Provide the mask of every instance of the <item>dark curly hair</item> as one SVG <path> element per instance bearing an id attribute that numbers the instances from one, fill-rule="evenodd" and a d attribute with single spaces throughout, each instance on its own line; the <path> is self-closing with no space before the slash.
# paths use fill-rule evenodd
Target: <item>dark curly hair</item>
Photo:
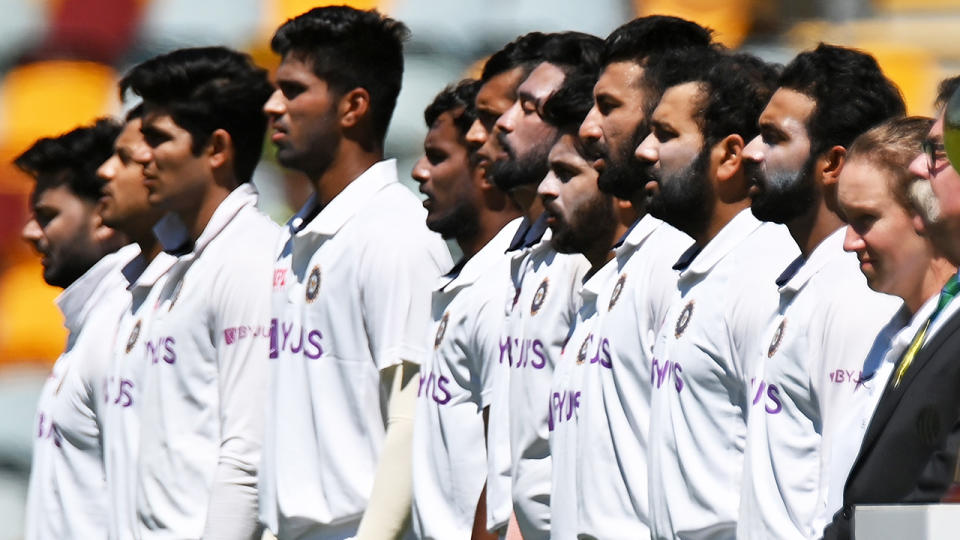
<path id="1" fill-rule="evenodd" d="M 112 120 L 103 118 L 96 121 L 93 125 L 79 127 L 59 136 L 40 139 L 14 160 L 14 165 L 34 178 L 36 183 L 32 198 L 35 203 L 39 195 L 48 189 L 65 186 L 75 195 L 90 202 L 96 202 L 101 196 L 104 183 L 96 174 L 97 169 L 112 155 L 114 142 L 120 131 L 120 126 Z"/>
<path id="2" fill-rule="evenodd" d="M 548 39 L 548 34 L 534 31 L 518 37 L 490 56 L 485 63 L 479 80 L 484 83 L 496 76 L 519 67 L 523 67 L 526 74 L 541 62 L 542 56 L 541 50 L 544 44 Z"/>
<path id="3" fill-rule="evenodd" d="M 593 73 L 578 73 L 566 78 L 560 88 L 550 96 L 543 106 L 543 119 L 550 124 L 556 126 L 562 132 L 576 132 L 593 105 L 593 88 L 597 78 Z"/>
<path id="4" fill-rule="evenodd" d="M 216 129 L 223 129 L 229 133 L 235 149 L 235 169 L 239 181 L 245 182 L 250 180 L 261 154 L 266 127 L 266 117 L 261 109 L 273 91 L 266 70 L 255 66 L 248 55 L 222 47 L 202 47 L 176 50 L 150 59 L 132 68 L 120 82 L 121 96 L 128 90 L 142 97 L 148 108 L 155 107 L 170 115 L 176 124 L 191 134 L 193 155 L 198 155 Z"/>
<path id="5" fill-rule="evenodd" d="M 465 79 L 454 85 L 448 86 L 438 94 L 424 112 L 424 118 L 427 126 L 431 127 L 440 115 L 449 111 L 454 116 L 453 121 L 461 137 L 464 137 L 476 118 L 475 98 L 481 84 L 477 79 Z"/>
<path id="6" fill-rule="evenodd" d="M 403 43 L 410 35 L 409 29 L 401 22 L 381 14 L 376 10 L 362 11 L 346 6 L 329 6 L 315 8 L 288 21 L 278 28 L 271 42 L 271 50 L 284 57 L 290 55 L 308 62 L 316 76 L 341 95 L 355 88 L 364 88 L 370 95 L 374 133 L 382 142 L 387 132 L 401 87 L 404 68 Z"/>
<path id="7" fill-rule="evenodd" d="M 905 115 L 905 107 L 901 93 L 895 84 L 885 77 L 875 59 L 867 53 L 853 49 L 821 43 L 816 49 L 801 53 L 786 66 L 776 86 L 793 90 L 809 96 L 816 104 L 807 123 L 807 130 L 811 140 L 811 156 L 818 155 L 834 146 L 848 147 L 859 134 L 888 119 Z"/>

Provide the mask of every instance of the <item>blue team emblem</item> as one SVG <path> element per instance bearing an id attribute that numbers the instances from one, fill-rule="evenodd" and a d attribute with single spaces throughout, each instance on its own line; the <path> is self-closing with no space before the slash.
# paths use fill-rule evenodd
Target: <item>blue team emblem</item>
<path id="1" fill-rule="evenodd" d="M 435 336 L 434 348 L 436 351 L 443 340 L 448 323 L 449 317 L 449 312 L 443 314 L 443 316 L 438 327 L 436 337 Z"/>
<path id="2" fill-rule="evenodd" d="M 130 353 L 134 347 L 138 339 L 141 328 L 141 320 L 138 320 L 134 326 L 128 339 L 126 346 L 126 353 Z"/>
<path id="3" fill-rule="evenodd" d="M 531 305 L 531 315 L 536 315 L 544 303 L 548 290 L 548 278 L 544 278 L 544 279 L 535 292 Z"/>
<path id="4" fill-rule="evenodd" d="M 588 334 L 590 335 L 586 336 L 578 352 L 576 362 L 578 365 L 584 363 L 586 359 L 587 354 L 588 346 L 592 338 L 592 334 Z"/>
<path id="5" fill-rule="evenodd" d="M 615 285 L 612 292 L 611 297 L 609 302 L 608 311 L 612 310 L 612 309 L 618 300 L 623 290 L 627 276 L 626 274 L 622 274 Z"/>
<path id="6" fill-rule="evenodd" d="M 313 302 L 317 297 L 319 292 L 321 280 L 321 271 L 319 265 L 313 267 L 308 278 L 305 294 L 307 302 Z"/>
<path id="7" fill-rule="evenodd" d="M 786 321 L 785 317 L 781 322 L 774 334 L 772 340 L 768 349 L 768 358 L 772 358 L 776 353 L 782 341 L 785 329 Z"/>
<path id="8" fill-rule="evenodd" d="M 691 319 L 694 308 L 694 302 L 692 299 L 682 310 L 677 320 L 675 328 L 675 337 L 678 338 L 684 333 Z"/>

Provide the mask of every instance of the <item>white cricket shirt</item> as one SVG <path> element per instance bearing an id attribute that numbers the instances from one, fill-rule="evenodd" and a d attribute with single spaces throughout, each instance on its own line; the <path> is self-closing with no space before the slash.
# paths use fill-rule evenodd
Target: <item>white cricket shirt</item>
<path id="1" fill-rule="evenodd" d="M 551 538 L 558 540 L 573 540 L 577 538 L 578 526 L 578 478 L 580 404 L 583 398 L 582 390 L 583 372 L 589 369 L 595 369 L 600 357 L 593 331 L 601 307 L 597 300 L 602 288 L 607 285 L 617 269 L 616 259 L 610 261 L 586 280 L 579 292 L 580 305 L 566 344 L 556 365 L 550 391 L 545 403 L 548 414 L 547 420 L 551 461 L 551 471 L 549 501 Z"/>
<path id="2" fill-rule="evenodd" d="M 234 189 L 218 207 L 190 251 L 180 256 L 168 272 L 143 336 L 147 365 L 143 378 L 137 509 L 144 538 L 170 538 L 247 539 L 257 530 L 256 511 L 257 470 L 260 459 L 269 338 L 271 256 L 279 228 L 256 208 L 257 192 L 252 184 L 246 183 Z M 166 250 L 186 239 L 162 228 L 176 216 L 172 213 L 154 228 Z"/>
<path id="3" fill-rule="evenodd" d="M 651 388 L 650 379 L 653 346 L 676 291 L 677 275 L 672 267 L 678 257 L 694 243 L 687 235 L 649 215 L 635 224 L 622 243 L 615 248 L 615 271 L 601 292 L 598 303 L 599 315 L 593 329 L 594 343 L 591 358 L 599 358 L 584 370 L 578 440 L 586 442 L 580 446 L 577 463 L 578 534 L 607 539 L 645 537 L 649 535 L 649 516 L 647 496 L 647 440 L 649 429 Z"/>
<path id="4" fill-rule="evenodd" d="M 652 538 L 733 538 L 737 521 L 748 406 L 749 362 L 755 355 L 763 329 L 777 308 L 776 278 L 800 252 L 784 226 L 759 222 L 747 208 L 739 213 L 698 254 L 689 249 L 677 264 L 680 273 L 673 302 L 656 341 L 651 369 L 652 392 L 649 449 L 649 496 Z"/>
<path id="5" fill-rule="evenodd" d="M 851 404 L 849 414 L 844 414 L 835 432 L 843 436 L 833 437 L 827 494 L 828 500 L 822 520 L 829 524 L 834 513 L 843 506 L 843 493 L 849 473 L 859 453 L 862 441 L 879 400 L 899 360 L 906 351 L 915 336 L 924 325 L 936 306 L 939 297 L 936 293 L 924 303 L 914 315 L 910 318 L 907 307 L 903 306 L 891 323 L 886 326 L 881 334 L 893 334 L 889 348 L 880 355 L 871 354 L 864 363 L 861 378 L 863 382 L 858 390 L 865 393 Z"/>
<path id="6" fill-rule="evenodd" d="M 267 405 L 267 427 L 260 481 L 260 519 L 281 538 L 320 538 L 352 536 L 367 505 L 377 467 L 386 425 L 387 390 L 380 385 L 380 371 L 405 361 L 418 363 L 427 351 L 431 290 L 441 272 L 453 266 L 445 242 L 425 226 L 426 212 L 418 198 L 398 181 L 394 159 L 372 165 L 308 221 L 316 203 L 311 199 L 285 227 L 274 262 L 270 390 Z"/>
<path id="7" fill-rule="evenodd" d="M 833 438 L 850 436 L 836 430 L 864 399 L 870 400 L 870 390 L 862 391 L 865 384 L 873 388 L 875 381 L 864 381 L 862 369 L 869 356 L 883 357 L 892 335 L 881 332 L 903 305 L 899 298 L 875 292 L 868 287 L 855 254 L 843 251 L 846 225 L 823 240 L 806 259 L 797 259 L 778 280 L 780 297 L 778 310 L 762 335 L 756 361 L 757 375 L 751 378 L 750 406 L 738 538 L 819 539 L 826 524 L 822 519 L 833 515 L 826 509 Z"/>
<path id="8" fill-rule="evenodd" d="M 122 268 L 129 295 L 121 313 L 109 363 L 102 385 L 103 396 L 102 415 L 104 456 L 109 502 L 109 538 L 125 540 L 139 538 L 139 528 L 136 510 L 138 457 L 139 457 L 141 393 L 148 362 L 145 336 L 149 331 L 143 326 L 151 321 L 149 316 L 158 300 L 165 274 L 177 260 L 173 255 L 161 252 L 148 264 L 141 253 Z"/>
<path id="9" fill-rule="evenodd" d="M 503 229 L 458 270 L 442 278 L 432 297 L 432 323 L 428 341 L 433 350 L 424 357 L 420 373 L 413 445 L 413 530 L 420 539 L 470 539 L 478 501 L 487 478 L 488 467 L 483 415 L 483 409 L 489 405 L 493 387 L 494 366 L 503 325 L 502 307 L 507 295 L 512 293 L 505 279 L 509 262 L 503 254 L 520 223 L 519 217 Z"/>
<path id="10" fill-rule="evenodd" d="M 29 540 L 106 538 L 107 534 L 108 511 L 101 439 L 102 380 L 107 367 L 107 357 L 102 350 L 103 344 L 113 341 L 117 321 L 126 296 L 120 269 L 139 249 L 134 245 L 105 256 L 60 294 L 56 301 L 65 318 L 64 323 L 69 332 L 65 350 L 57 360 L 40 394 L 35 423 L 32 463 L 26 503 L 25 538 Z"/>
<path id="11" fill-rule="evenodd" d="M 548 412 L 544 407 L 544 396 L 549 395 L 555 366 L 579 310 L 579 291 L 590 264 L 582 254 L 560 254 L 550 244 L 550 235 L 545 234 L 540 242 L 530 248 L 521 266 L 519 284 L 501 342 L 509 370 L 509 411 L 511 471 L 513 506 L 521 532 L 526 540 L 550 537 L 550 505 L 549 500 L 551 476 L 548 419 Z"/>

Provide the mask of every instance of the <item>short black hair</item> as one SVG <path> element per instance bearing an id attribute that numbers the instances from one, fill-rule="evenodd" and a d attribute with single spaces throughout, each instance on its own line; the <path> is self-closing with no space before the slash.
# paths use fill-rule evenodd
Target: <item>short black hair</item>
<path id="1" fill-rule="evenodd" d="M 778 87 L 794 90 L 810 97 L 815 103 L 815 108 L 807 122 L 807 129 L 811 142 L 811 156 L 816 156 L 834 146 L 848 147 L 858 135 L 890 118 L 904 116 L 906 110 L 902 96 L 897 86 L 884 75 L 873 56 L 855 49 L 820 43 L 816 49 L 801 53 L 787 65 L 777 83 Z"/>
<path id="2" fill-rule="evenodd" d="M 32 198 L 35 202 L 40 193 L 48 189 L 65 186 L 75 195 L 82 199 L 95 203 L 101 198 L 104 182 L 96 174 L 97 169 L 112 155 L 114 142 L 121 128 L 114 120 L 103 118 L 95 121 L 93 125 L 79 127 L 59 136 L 42 138 L 36 141 L 33 145 L 14 160 L 14 165 L 34 178 L 36 183 Z"/>
<path id="3" fill-rule="evenodd" d="M 938 87 L 937 97 L 935 103 L 935 108 L 938 110 L 945 106 L 960 86 L 960 76 L 956 76 L 942 80 L 939 84 Z"/>
<path id="4" fill-rule="evenodd" d="M 424 117 L 427 127 L 432 127 L 434 123 L 441 114 L 449 112 L 454 116 L 453 121 L 461 137 L 464 137 L 476 118 L 475 98 L 480 86 L 481 82 L 474 79 L 465 79 L 454 85 L 448 86 L 438 94 L 424 112 Z"/>
<path id="5" fill-rule="evenodd" d="M 404 23 L 383 15 L 376 10 L 362 11 L 346 6 L 328 6 L 315 8 L 288 21 L 279 27 L 271 42 L 272 50 L 283 57 L 290 55 L 309 62 L 316 76 L 341 95 L 355 88 L 363 88 L 370 94 L 372 127 L 380 142 L 385 138 L 401 88 L 404 68 L 403 43 L 411 34 Z"/>
<path id="6" fill-rule="evenodd" d="M 169 114 L 176 124 L 191 134 L 193 153 L 198 156 L 216 129 L 223 129 L 229 133 L 235 150 L 235 169 L 239 182 L 249 181 L 260 158 L 266 129 L 266 117 L 262 110 L 264 104 L 273 92 L 266 70 L 256 66 L 248 55 L 223 47 L 201 47 L 181 49 L 147 60 L 131 69 L 120 82 L 121 95 L 130 90 L 142 97 L 148 108 L 154 106 Z"/>
<path id="7" fill-rule="evenodd" d="M 548 123 L 556 127 L 562 132 L 567 133 L 571 132 L 576 133 L 593 104 L 593 90 L 597 77 L 589 73 L 578 73 L 566 78 L 561 87 L 549 97 L 543 106 L 543 119 Z"/>
<path id="8" fill-rule="evenodd" d="M 669 87 L 691 82 L 698 83 L 700 90 L 700 100 L 698 112 L 695 118 L 701 130 L 705 148 L 711 146 L 731 134 L 739 134 L 746 142 L 752 139 L 759 133 L 758 122 L 759 116 L 775 89 L 779 71 L 778 66 L 764 62 L 755 56 L 745 53 L 728 54 L 715 49 L 697 50 L 692 48 L 668 52 L 653 58 L 648 66 L 647 77 L 650 85 L 654 85 L 658 94 L 663 94 Z"/>
<path id="9" fill-rule="evenodd" d="M 542 46 L 540 63 L 549 63 L 556 66 L 562 70 L 567 77 L 577 73 L 597 77 L 601 67 L 600 60 L 603 50 L 603 40 L 599 37 L 584 33 L 571 31 L 549 34 Z"/>
<path id="10" fill-rule="evenodd" d="M 635 19 L 622 25 L 616 29 L 606 38 L 601 62 L 604 66 L 611 63 L 621 61 L 631 61 L 643 63 L 648 56 L 685 48 L 706 48 L 710 46 L 713 38 L 713 31 L 694 22 L 673 16 L 653 15 Z"/>
<path id="11" fill-rule="evenodd" d="M 524 68 L 524 72 L 528 72 L 541 61 L 542 56 L 541 49 L 548 38 L 548 34 L 535 31 L 520 36 L 489 57 L 485 63 L 479 80 L 484 83 L 496 76 L 519 67 Z"/>

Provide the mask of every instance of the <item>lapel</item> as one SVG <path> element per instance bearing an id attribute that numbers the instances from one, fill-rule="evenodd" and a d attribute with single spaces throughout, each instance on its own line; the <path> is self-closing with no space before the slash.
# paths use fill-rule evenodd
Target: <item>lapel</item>
<path id="1" fill-rule="evenodd" d="M 893 383 L 895 373 L 891 374 L 890 379 L 878 403 L 863 440 L 859 454 L 848 478 L 853 476 L 854 472 L 858 469 L 863 457 L 871 451 L 872 447 L 892 416 L 903 397 L 908 391 L 913 382 L 949 338 L 960 329 L 960 311 L 958 311 L 940 328 L 930 342 L 921 348 L 910 367 L 906 372 L 899 388 L 894 388 Z"/>

